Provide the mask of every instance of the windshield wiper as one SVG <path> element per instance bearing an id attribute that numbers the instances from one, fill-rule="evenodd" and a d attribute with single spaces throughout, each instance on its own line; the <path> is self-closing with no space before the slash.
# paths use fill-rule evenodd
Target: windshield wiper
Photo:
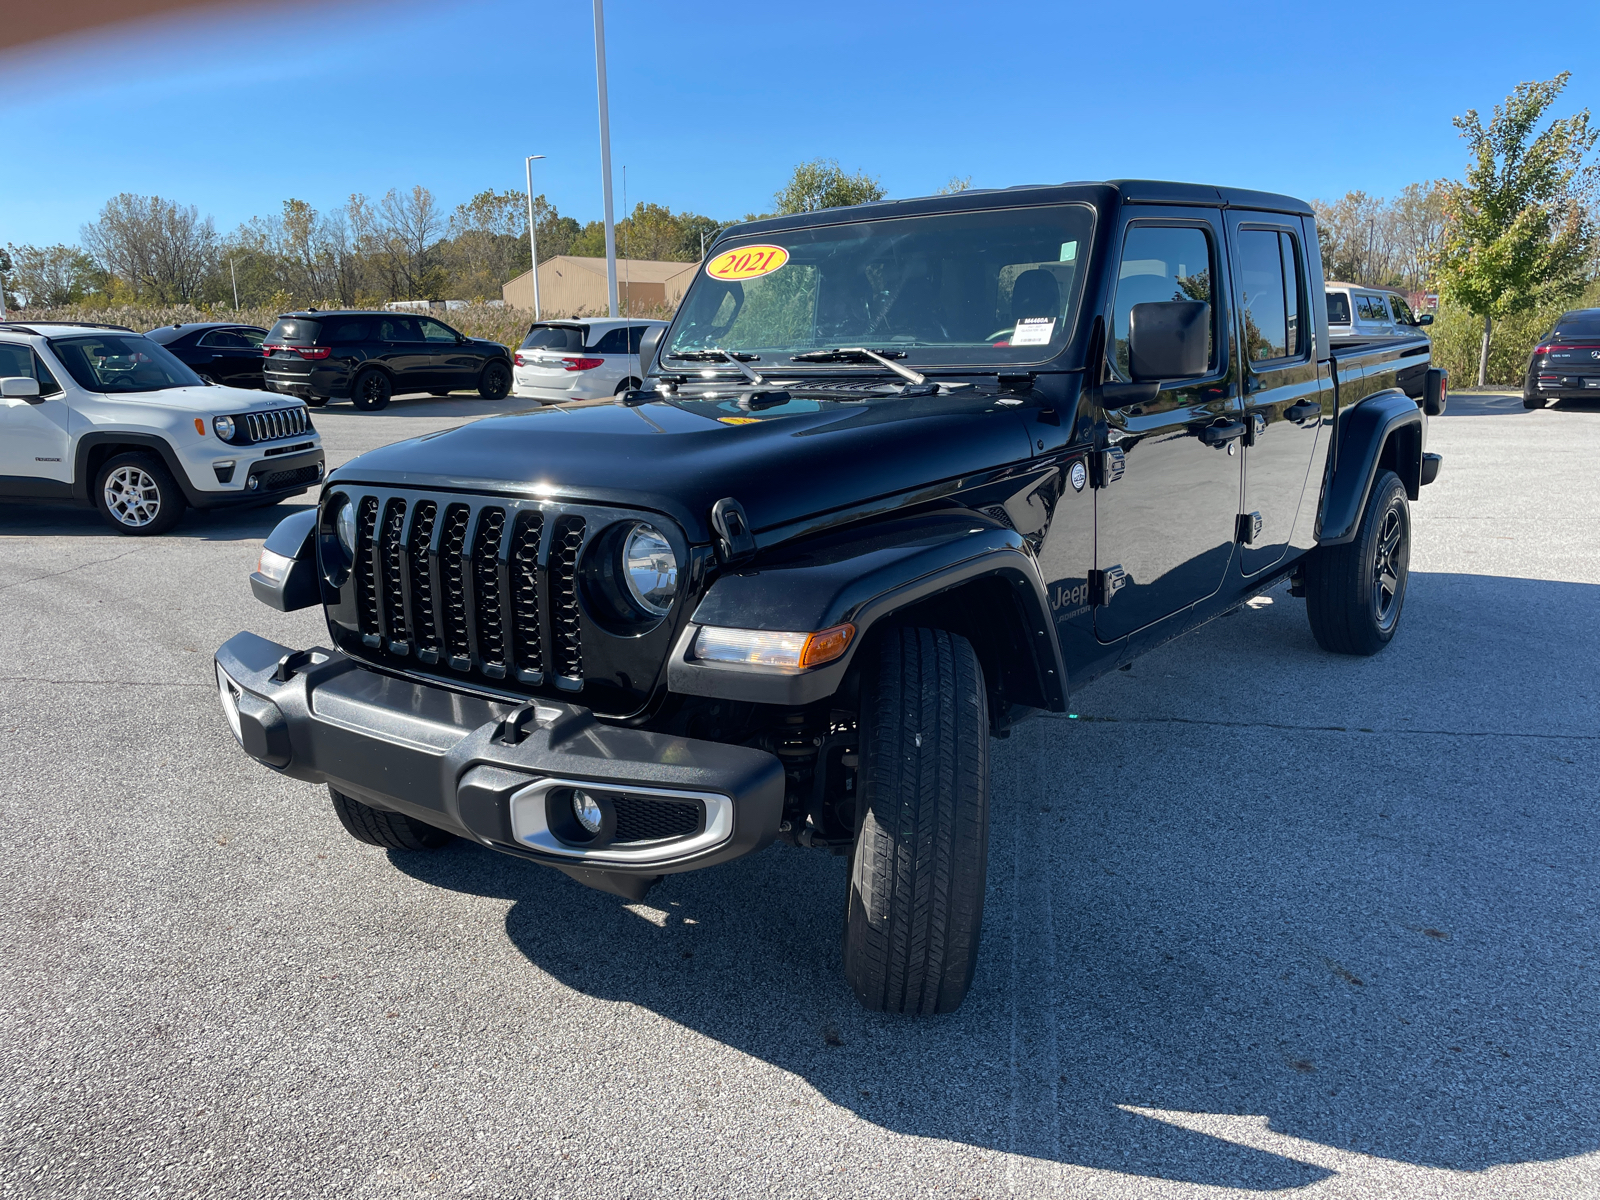
<path id="1" fill-rule="evenodd" d="M 737 353 L 726 351 L 714 346 L 702 351 L 688 351 L 667 354 L 667 358 L 685 361 L 726 361 L 735 367 L 737 371 L 750 381 L 757 384 L 765 384 L 764 376 L 746 365 L 746 361 L 759 361 L 759 355 L 745 355 L 741 358 Z"/>
<path id="2" fill-rule="evenodd" d="M 861 347 L 809 352 L 791 356 L 791 362 L 854 362 L 871 361 L 883 366 L 915 385 L 926 383 L 926 377 L 916 371 L 892 361 L 891 357 L 904 357 L 904 351 L 880 352 Z"/>

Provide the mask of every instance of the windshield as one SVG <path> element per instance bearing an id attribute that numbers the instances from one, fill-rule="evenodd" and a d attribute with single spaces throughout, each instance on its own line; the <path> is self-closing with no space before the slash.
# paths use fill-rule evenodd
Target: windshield
<path id="1" fill-rule="evenodd" d="M 179 387 L 203 386 L 202 379 L 164 347 L 138 334 L 97 334 L 51 339 L 50 345 L 61 362 L 77 383 L 87 391 L 109 393 L 153 391 Z"/>
<path id="2" fill-rule="evenodd" d="M 665 357 L 721 349 L 759 356 L 763 366 L 790 369 L 789 356 L 819 350 L 865 347 L 893 355 L 908 365 L 967 365 L 1033 363 L 1051 358 L 1066 344 L 1075 323 L 1084 259 L 1092 230 L 1093 212 L 1087 205 L 1069 205 L 872 220 L 771 234 L 720 247 L 698 272 L 673 326 Z"/>

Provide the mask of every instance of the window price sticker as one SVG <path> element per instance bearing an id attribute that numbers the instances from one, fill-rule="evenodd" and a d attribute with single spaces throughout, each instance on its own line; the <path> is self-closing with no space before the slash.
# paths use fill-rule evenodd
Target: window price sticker
<path id="1" fill-rule="evenodd" d="M 789 257 L 787 250 L 780 246 L 756 245 L 730 250 L 716 256 L 706 264 L 706 273 L 711 277 L 724 280 L 751 280 L 773 273 L 785 265 Z"/>
<path id="2" fill-rule="evenodd" d="M 1051 341 L 1056 318 L 1024 318 L 1018 321 L 1009 340 L 1012 346 L 1047 345 Z"/>

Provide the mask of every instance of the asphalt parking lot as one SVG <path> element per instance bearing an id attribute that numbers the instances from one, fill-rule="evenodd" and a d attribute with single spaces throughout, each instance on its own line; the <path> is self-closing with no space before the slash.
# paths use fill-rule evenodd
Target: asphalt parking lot
<path id="1" fill-rule="evenodd" d="M 277 614 L 252 600 L 245 578 L 280 509 L 190 518 L 166 539 L 124 540 L 73 508 L 0 508 L 0 778 L 4 779 L 6 949 L 0 979 L 0 1197 L 277 1197 L 1046 1196 L 1563 1197 L 1600 1194 L 1600 405 L 1525 413 L 1515 396 L 1458 395 L 1430 433 L 1445 467 L 1419 504 L 1405 623 L 1394 645 L 1369 661 L 1322 655 L 1297 602 L 1281 589 L 1079 693 L 1072 718 L 1039 719 L 996 747 L 988 919 L 975 989 L 958 1014 L 916 1021 L 862 1013 L 838 973 L 844 860 L 780 847 L 708 872 L 671 878 L 635 905 L 463 843 L 433 854 L 385 853 L 347 838 L 319 789 L 273 776 L 237 751 L 217 707 L 210 654 L 240 628 L 300 646 L 326 640 L 318 613 Z M 334 405 L 317 416 L 331 460 L 515 404 L 464 399 L 400 401 L 378 416 Z"/>

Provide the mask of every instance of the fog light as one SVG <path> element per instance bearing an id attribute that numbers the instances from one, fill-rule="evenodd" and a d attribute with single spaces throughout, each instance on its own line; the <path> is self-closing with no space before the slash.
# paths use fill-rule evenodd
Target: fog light
<path id="1" fill-rule="evenodd" d="M 579 823 L 587 832 L 594 834 L 600 831 L 603 821 L 603 812 L 597 801 L 587 792 L 575 789 L 572 799 L 572 805 L 575 817 Z M 237 726 L 237 715 L 234 719 Z"/>
<path id="2" fill-rule="evenodd" d="M 218 664 L 216 672 L 219 694 L 225 715 L 236 741 L 243 743 L 238 703 L 240 690 Z"/>
<path id="3" fill-rule="evenodd" d="M 252 474 L 247 481 L 247 488 L 252 491 L 257 490 L 260 485 L 260 477 Z"/>

